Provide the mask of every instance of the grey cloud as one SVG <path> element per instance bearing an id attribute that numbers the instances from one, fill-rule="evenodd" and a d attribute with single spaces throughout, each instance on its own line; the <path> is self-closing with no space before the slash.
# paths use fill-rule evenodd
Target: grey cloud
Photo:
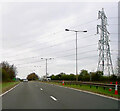
<path id="1" fill-rule="evenodd" d="M 3 33 L 3 40 L 2 38 L 3 46 L 3 60 L 11 61 L 12 60 L 33 57 L 37 57 L 35 58 L 27 59 L 19 61 L 12 61 L 11 63 L 18 65 L 19 64 L 25 64 L 26 68 L 18 68 L 18 76 L 24 78 L 30 72 L 34 70 L 33 65 L 39 65 L 43 66 L 39 69 L 35 69 L 40 77 L 45 74 L 45 61 L 37 62 L 41 60 L 40 57 L 53 57 L 56 59 L 49 61 L 48 71 L 50 74 L 54 73 L 56 74 L 60 72 L 75 73 L 75 50 L 67 51 L 65 50 L 75 49 L 75 33 L 71 32 L 65 32 L 65 28 L 80 30 L 88 30 L 87 34 L 79 33 L 78 36 L 78 47 L 80 47 L 91 44 L 96 44 L 92 46 L 84 48 L 78 48 L 78 53 L 86 52 L 92 50 L 97 50 L 98 48 L 97 43 L 99 39 L 99 35 L 94 35 L 96 32 L 96 25 L 101 23 L 97 18 L 97 14 L 99 9 L 100 11 L 103 6 L 105 9 L 105 11 L 108 18 L 108 22 L 112 24 L 116 23 L 115 19 L 111 20 L 109 17 L 116 17 L 117 15 L 116 9 L 117 4 L 115 3 L 68 3 L 70 2 L 64 3 L 37 3 L 35 2 L 31 3 L 7 3 L 3 4 L 3 16 L 2 14 L 3 21 L 3 25 L 2 29 Z M 97 62 L 98 58 L 97 59 L 98 52 L 96 51 L 82 54 L 78 54 L 78 58 L 82 58 L 90 56 L 97 56 L 90 58 L 82 59 L 78 61 L 79 66 L 79 70 L 86 68 L 90 71 L 95 70 L 97 66 Z M 116 32 L 115 28 L 118 27 L 109 25 L 110 32 Z M 111 41 L 117 40 L 117 36 L 113 36 L 111 33 L 110 37 Z M 111 43 L 111 49 L 117 49 L 116 43 Z M 113 62 L 115 63 L 116 54 L 113 57 Z M 61 56 L 71 55 L 73 56 L 63 57 Z M 111 6 L 113 10 L 110 10 Z M 90 23 L 86 22 L 94 21 Z M 35 61 L 37 63 L 31 63 Z M 83 25 L 85 23 L 87 24 Z"/>

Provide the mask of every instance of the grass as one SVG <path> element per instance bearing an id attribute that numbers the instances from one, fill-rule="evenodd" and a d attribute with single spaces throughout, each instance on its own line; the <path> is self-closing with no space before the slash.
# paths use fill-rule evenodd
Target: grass
<path id="1" fill-rule="evenodd" d="M 3 93 L 10 89 L 19 83 L 20 82 L 2 82 L 4 83 L 0 83 L 0 93 Z"/>
<path id="2" fill-rule="evenodd" d="M 103 87 L 98 87 L 98 88 L 97 90 L 95 86 L 92 86 L 90 89 L 90 85 L 80 85 L 82 86 L 78 85 L 70 85 L 66 84 L 68 85 L 64 85 L 65 87 L 69 87 L 82 90 L 88 91 L 100 94 L 112 97 L 116 98 L 120 98 L 120 91 L 119 89 L 119 93 L 118 91 L 119 95 L 115 95 L 114 92 L 115 94 L 115 89 L 112 89 L 112 91 L 109 91 L 109 88 L 105 88 L 105 91 Z M 49 82 L 47 83 L 59 85 L 64 86 L 62 84 L 62 83 Z"/>

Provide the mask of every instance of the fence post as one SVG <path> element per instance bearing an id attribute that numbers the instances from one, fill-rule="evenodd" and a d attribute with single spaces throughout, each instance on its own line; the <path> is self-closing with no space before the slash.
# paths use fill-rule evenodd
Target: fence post
<path id="1" fill-rule="evenodd" d="M 96 89 L 98 89 L 98 86 L 96 86 Z"/>
<path id="2" fill-rule="evenodd" d="M 105 86 L 103 86 L 104 91 L 105 90 Z"/>
<path id="3" fill-rule="evenodd" d="M 91 89 L 91 85 L 90 83 L 90 87 Z"/>

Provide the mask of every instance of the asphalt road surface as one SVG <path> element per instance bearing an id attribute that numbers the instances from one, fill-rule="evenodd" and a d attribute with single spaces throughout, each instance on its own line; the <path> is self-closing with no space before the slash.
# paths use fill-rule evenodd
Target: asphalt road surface
<path id="1" fill-rule="evenodd" d="M 2 96 L 2 103 L 3 109 L 118 109 L 118 101 L 116 100 L 111 99 L 103 97 L 98 96 L 96 95 L 90 94 L 83 92 L 77 91 L 72 89 L 61 87 L 54 85 L 37 82 L 22 82 L 15 88 L 6 94 Z"/>

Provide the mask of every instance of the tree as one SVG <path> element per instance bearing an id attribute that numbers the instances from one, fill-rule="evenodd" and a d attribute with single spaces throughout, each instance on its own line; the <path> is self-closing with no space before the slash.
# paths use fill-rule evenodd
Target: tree
<path id="1" fill-rule="evenodd" d="M 50 76 L 51 80 L 55 80 L 55 76 L 53 75 Z"/>
<path id="2" fill-rule="evenodd" d="M 113 74 L 113 76 L 112 74 L 109 78 L 110 81 L 117 81 L 117 76 Z"/>
<path id="3" fill-rule="evenodd" d="M 70 74 L 69 76 L 69 80 L 76 80 L 76 76 L 74 74 Z"/>
<path id="4" fill-rule="evenodd" d="M 103 72 L 99 71 L 95 71 L 97 72 L 89 72 L 91 73 L 92 81 L 100 81 L 103 75 Z"/>
<path id="5" fill-rule="evenodd" d="M 89 81 L 90 80 L 90 76 L 87 70 L 82 69 L 79 76 L 78 75 L 78 80 L 85 81 Z"/>
<path id="6" fill-rule="evenodd" d="M 76 78 L 77 77 L 73 74 L 68 75 L 62 72 L 62 73 L 55 75 L 50 76 L 51 80 L 75 80 Z"/>
<path id="7" fill-rule="evenodd" d="M 29 81 L 34 80 L 38 80 L 40 78 L 34 73 L 32 73 L 28 75 L 27 78 Z"/>
<path id="8" fill-rule="evenodd" d="M 14 65 L 10 65 L 9 63 L 4 61 L 4 63 L 3 61 L 0 65 L 0 67 L 2 71 L 2 80 L 5 81 L 14 81 L 12 80 L 16 77 L 17 73 L 16 67 Z"/>
<path id="9" fill-rule="evenodd" d="M 82 69 L 80 73 L 80 75 L 84 76 L 88 75 L 88 71 L 83 69 Z"/>
<path id="10" fill-rule="evenodd" d="M 10 81 L 10 77 L 8 73 L 7 75 L 7 73 L 3 68 L 2 73 L 2 81 Z"/>
<path id="11" fill-rule="evenodd" d="M 10 78 L 11 80 L 15 78 L 16 76 L 16 67 L 13 66 L 15 65 L 11 65 L 9 69 Z"/>

